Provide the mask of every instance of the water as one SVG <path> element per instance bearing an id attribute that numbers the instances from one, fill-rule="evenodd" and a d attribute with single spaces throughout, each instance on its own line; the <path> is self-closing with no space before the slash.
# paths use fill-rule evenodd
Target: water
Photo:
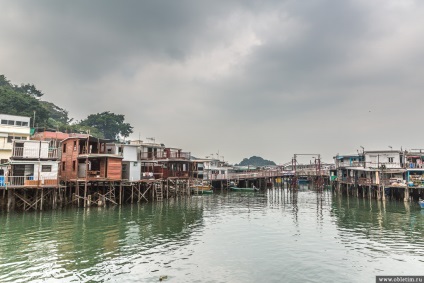
<path id="1" fill-rule="evenodd" d="M 0 215 L 0 282 L 158 282 L 161 276 L 167 276 L 164 282 L 375 282 L 375 275 L 424 275 L 424 214 L 417 204 L 405 204 L 401 202 L 381 202 L 335 196 L 328 192 L 301 191 L 294 194 L 279 190 L 270 190 L 265 193 L 227 193 L 172 200 L 157 204 L 130 205 L 119 207 L 62 210 L 45 212 L 4 214 Z"/>

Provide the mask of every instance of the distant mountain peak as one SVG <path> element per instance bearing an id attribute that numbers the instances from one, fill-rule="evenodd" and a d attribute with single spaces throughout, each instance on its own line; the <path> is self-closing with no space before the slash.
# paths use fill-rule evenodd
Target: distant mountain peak
<path id="1" fill-rule="evenodd" d="M 263 159 L 262 157 L 257 156 L 253 156 L 249 158 L 245 158 L 237 165 L 242 166 L 250 166 L 248 165 L 255 166 L 263 166 L 276 165 L 276 163 L 272 161 Z"/>

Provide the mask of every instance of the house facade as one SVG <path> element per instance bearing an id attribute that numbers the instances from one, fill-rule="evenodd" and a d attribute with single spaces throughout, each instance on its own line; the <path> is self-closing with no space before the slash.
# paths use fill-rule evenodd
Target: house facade
<path id="1" fill-rule="evenodd" d="M 30 136 L 30 118 L 28 117 L 12 115 L 0 114 L 0 164 L 6 163 L 12 155 L 13 141 L 23 140 L 29 140 Z"/>
<path id="2" fill-rule="evenodd" d="M 20 140 L 12 142 L 12 155 L 9 162 L 2 169 L 0 173 L 0 186 L 23 187 L 44 186 L 58 186 L 58 160 L 57 149 L 53 149 L 49 148 L 49 142 L 45 141 Z"/>
<path id="3" fill-rule="evenodd" d="M 111 143 L 106 145 L 106 149 L 108 154 L 113 154 L 117 155 L 122 156 L 122 179 L 130 181 L 136 181 L 141 180 L 141 169 L 140 150 L 140 146 L 136 144 L 117 144 Z"/>
<path id="4" fill-rule="evenodd" d="M 96 138 L 87 135 L 84 137 L 70 137 L 62 141 L 61 146 L 60 173 L 60 178 L 62 181 L 95 180 L 122 180 L 122 162 L 123 156 L 107 150 L 107 145 L 110 141 Z"/>
<path id="5" fill-rule="evenodd" d="M 335 164 L 336 166 L 337 178 L 332 178 L 332 180 L 336 180 L 342 183 L 353 185 L 374 185 L 397 186 L 405 186 L 405 155 L 404 151 L 394 150 L 381 150 L 379 151 L 365 151 L 361 153 L 348 155 L 338 155 L 334 157 Z"/>

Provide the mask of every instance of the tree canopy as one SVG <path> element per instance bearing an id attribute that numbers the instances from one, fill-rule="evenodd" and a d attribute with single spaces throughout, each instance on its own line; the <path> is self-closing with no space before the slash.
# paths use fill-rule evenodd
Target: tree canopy
<path id="1" fill-rule="evenodd" d="M 9 83 L 4 77 L 0 77 L 0 113 L 8 114 L 13 115 L 19 115 L 24 116 L 31 117 L 31 123 L 34 123 L 34 125 L 46 126 L 49 117 L 49 113 L 46 109 L 42 107 L 39 100 L 34 96 L 21 91 L 23 90 L 18 87 L 15 87 Z M 35 121 L 32 121 L 34 114 L 34 110 L 36 114 L 35 117 Z"/>
<path id="2" fill-rule="evenodd" d="M 133 127 L 128 123 L 124 123 L 125 116 L 120 114 L 116 114 L 106 111 L 105 112 L 94 114 L 89 115 L 86 119 L 81 121 L 80 125 L 93 127 L 98 129 L 103 135 L 107 139 L 115 140 L 119 140 L 119 137 L 128 137 L 133 131 Z"/>
<path id="3" fill-rule="evenodd" d="M 97 138 L 105 138 L 113 140 L 117 140 L 121 137 L 127 137 L 133 132 L 133 128 L 129 123 L 125 123 L 125 119 L 124 115 L 116 114 L 106 111 L 102 113 L 94 114 L 90 115 L 85 119 L 78 123 L 69 118 L 68 111 L 58 106 L 53 103 L 41 100 L 43 93 L 32 84 L 13 85 L 4 75 L 0 75 L 0 113 L 4 114 L 17 115 L 31 117 L 31 125 L 42 128 L 59 130 L 65 132 L 89 133 Z M 33 121 L 34 113 L 35 111 L 35 121 Z"/>

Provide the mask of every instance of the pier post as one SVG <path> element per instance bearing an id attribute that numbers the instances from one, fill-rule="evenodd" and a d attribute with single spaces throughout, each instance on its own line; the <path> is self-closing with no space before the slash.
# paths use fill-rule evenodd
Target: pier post
<path id="1" fill-rule="evenodd" d="M 84 183 L 84 207 L 86 207 L 87 201 L 87 191 L 88 187 L 87 189 L 88 186 L 87 179 Z"/>
<path id="2" fill-rule="evenodd" d="M 407 186 L 404 191 L 404 202 L 410 201 L 409 200 L 409 189 Z"/>
<path id="3" fill-rule="evenodd" d="M 44 210 L 43 209 L 44 199 L 44 188 L 41 188 L 41 194 L 40 207 L 40 211 Z"/>
<path id="4" fill-rule="evenodd" d="M 121 206 L 122 202 L 123 193 L 122 186 L 122 182 L 120 182 L 119 185 L 119 203 Z"/>
<path id="5" fill-rule="evenodd" d="M 79 207 L 80 205 L 79 190 L 79 183 L 77 180 L 75 188 L 75 194 L 77 202 L 77 206 Z"/>
<path id="6" fill-rule="evenodd" d="M 15 198 L 14 191 L 12 189 L 8 189 L 7 192 L 8 197 L 7 206 L 7 211 L 11 211 L 14 210 L 15 206 Z"/>
<path id="7" fill-rule="evenodd" d="M 385 187 L 383 184 L 382 191 L 382 200 L 385 201 Z"/>
<path id="8" fill-rule="evenodd" d="M 57 198 L 57 194 L 58 192 L 56 191 L 60 189 L 53 188 L 52 191 L 52 209 L 56 209 Z"/>
<path id="9" fill-rule="evenodd" d="M 38 210 L 38 202 L 37 199 L 38 201 L 38 196 L 39 194 L 38 189 L 34 190 L 36 191 L 35 204 L 35 210 Z"/>
<path id="10" fill-rule="evenodd" d="M 133 204 L 134 189 L 134 185 L 135 184 L 131 183 L 131 204 Z"/>

